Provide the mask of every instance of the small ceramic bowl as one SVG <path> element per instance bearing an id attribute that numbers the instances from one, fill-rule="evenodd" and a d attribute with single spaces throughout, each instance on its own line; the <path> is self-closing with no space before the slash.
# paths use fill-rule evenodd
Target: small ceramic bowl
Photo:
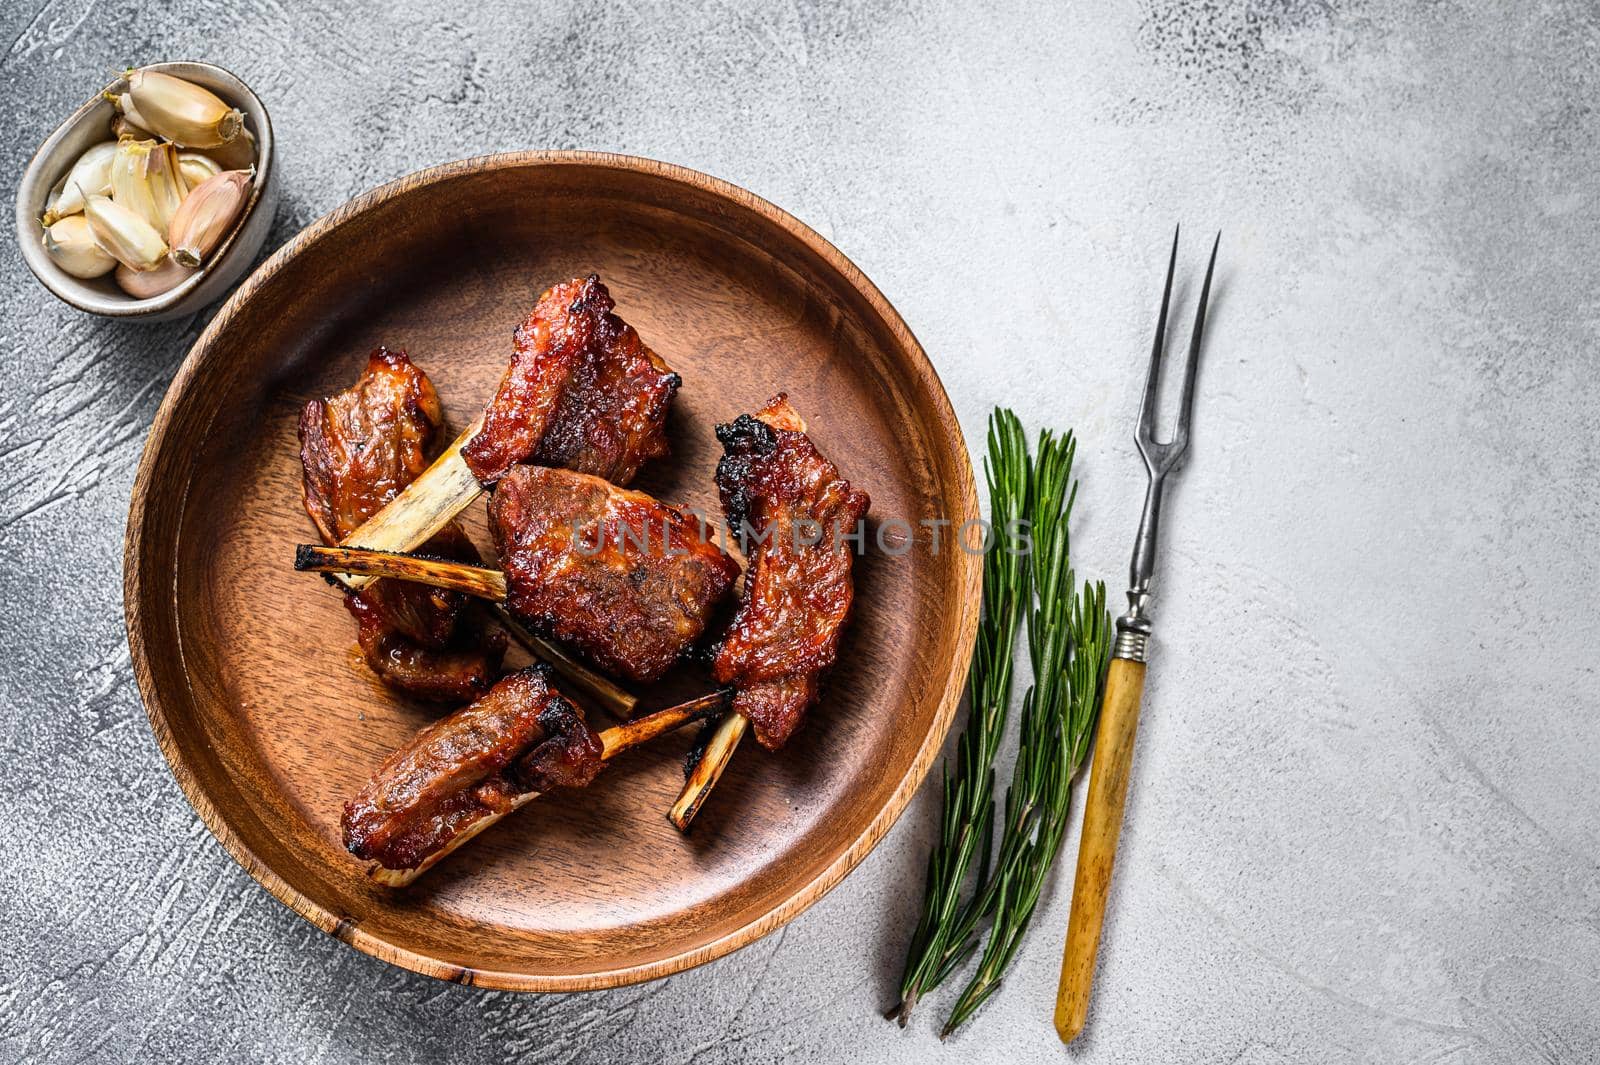
<path id="1" fill-rule="evenodd" d="M 149 63 L 146 68 L 185 78 L 212 91 L 245 114 L 245 125 L 257 141 L 256 177 L 241 220 L 194 275 L 166 293 L 139 300 L 122 292 L 110 275 L 88 280 L 76 278 L 56 267 L 43 248 L 41 221 L 50 191 L 84 151 L 95 144 L 109 139 L 116 108 L 99 93 L 58 127 L 40 147 L 24 173 L 16 199 L 16 234 L 25 262 L 40 281 L 57 297 L 80 310 L 104 316 L 155 321 L 187 315 L 220 298 L 246 271 L 266 239 L 275 213 L 279 192 L 275 178 L 273 131 L 267 111 L 255 94 L 238 78 L 220 67 L 198 62 Z M 106 92 L 126 92 L 126 80 L 120 78 L 105 87 Z"/>

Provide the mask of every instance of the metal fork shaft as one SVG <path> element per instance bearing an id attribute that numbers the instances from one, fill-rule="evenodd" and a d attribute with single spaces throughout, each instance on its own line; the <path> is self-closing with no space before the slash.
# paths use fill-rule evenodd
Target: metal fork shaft
<path id="1" fill-rule="evenodd" d="M 1146 612 L 1154 568 L 1156 547 L 1164 495 L 1165 475 L 1156 473 L 1152 469 L 1130 568 L 1127 611 L 1116 620 L 1117 635 L 1113 647 L 1113 658 L 1143 663 L 1148 662 L 1148 645 L 1153 628 Z"/>

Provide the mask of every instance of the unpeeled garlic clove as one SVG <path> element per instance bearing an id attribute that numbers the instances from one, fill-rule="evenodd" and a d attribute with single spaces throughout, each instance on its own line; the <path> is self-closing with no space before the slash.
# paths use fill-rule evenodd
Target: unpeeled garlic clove
<path id="1" fill-rule="evenodd" d="M 155 139 L 154 134 L 130 121 L 126 116 L 120 114 L 113 120 L 111 128 L 113 136 L 118 139 L 130 138 L 140 140 L 148 140 Z"/>
<path id="2" fill-rule="evenodd" d="M 117 266 L 114 278 L 118 286 L 127 294 L 137 299 L 149 299 L 171 290 L 194 274 L 195 270 L 181 265 L 168 258 L 154 270 L 134 271 L 123 265 Z"/>
<path id="3" fill-rule="evenodd" d="M 204 149 L 217 147 L 234 138 L 242 128 L 243 116 L 210 91 L 187 80 L 153 70 L 131 70 L 125 73 L 129 84 L 128 96 L 137 118 L 125 108 L 124 113 L 138 125 L 180 146 Z"/>
<path id="4" fill-rule="evenodd" d="M 183 202 L 172 221 L 168 234 L 172 258 L 183 266 L 198 267 L 232 227 L 248 199 L 253 175 L 250 171 L 233 170 L 218 173 L 194 189 Z"/>
<path id="5" fill-rule="evenodd" d="M 253 134 L 247 129 L 241 129 L 238 135 L 219 147 L 206 151 L 206 156 L 218 163 L 222 170 L 244 170 L 255 166 L 257 162 L 257 145 Z"/>
<path id="6" fill-rule="evenodd" d="M 178 165 L 180 174 L 185 184 L 191 192 L 205 181 L 222 171 L 221 165 L 206 155 L 196 152 L 178 152 Z"/>
<path id="7" fill-rule="evenodd" d="M 52 262 L 65 272 L 76 278 L 90 279 L 102 276 L 118 266 L 116 260 L 99 247 L 87 218 L 81 214 L 73 214 L 55 222 L 44 229 L 42 239 L 43 245 Z"/>
<path id="8" fill-rule="evenodd" d="M 133 272 L 155 270 L 166 259 L 167 247 L 160 233 L 140 215 L 126 206 L 106 197 L 92 195 L 87 197 L 84 213 L 99 247 Z"/>
<path id="9" fill-rule="evenodd" d="M 107 195 L 111 192 L 110 174 L 111 164 L 117 148 L 116 142 L 105 142 L 93 146 L 82 154 L 52 192 L 48 201 L 43 223 L 47 227 L 64 217 L 82 212 L 85 197 L 89 195 Z"/>
<path id="10" fill-rule="evenodd" d="M 172 145 L 158 142 L 125 139 L 118 142 L 111 167 L 111 195 L 114 200 L 138 213 L 160 233 L 165 233 L 188 191 L 179 171 L 176 151 Z"/>
<path id="11" fill-rule="evenodd" d="M 102 95 L 112 103 L 118 114 L 117 119 L 113 120 L 112 133 L 119 138 L 133 135 L 136 139 L 145 140 L 156 139 L 135 106 L 130 93 L 126 92 L 119 93 L 107 92 Z"/>

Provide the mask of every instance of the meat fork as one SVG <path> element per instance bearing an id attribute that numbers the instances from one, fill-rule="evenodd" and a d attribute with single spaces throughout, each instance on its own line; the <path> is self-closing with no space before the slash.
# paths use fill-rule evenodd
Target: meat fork
<path id="1" fill-rule="evenodd" d="M 1178 244 L 1176 230 L 1135 439 L 1150 477 L 1131 563 L 1127 610 L 1116 622 L 1117 634 L 1103 694 L 1054 1021 L 1062 1042 L 1071 1042 L 1084 1028 L 1113 864 L 1123 816 L 1152 626 L 1147 612 L 1165 483 L 1181 464 L 1189 442 L 1195 382 L 1207 306 L 1220 235 L 1214 243 L 1201 292 L 1186 363 L 1177 424 L 1170 442 L 1157 442 L 1154 429 L 1167 322 Z"/>

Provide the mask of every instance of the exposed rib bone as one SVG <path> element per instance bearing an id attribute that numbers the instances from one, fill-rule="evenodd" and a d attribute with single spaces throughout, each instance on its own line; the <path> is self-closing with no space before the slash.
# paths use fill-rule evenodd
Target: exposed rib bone
<path id="1" fill-rule="evenodd" d="M 563 649 L 537 635 L 497 602 L 491 606 L 497 622 L 542 660 L 550 664 L 564 679 L 573 683 L 615 717 L 625 720 L 632 717 L 638 710 L 638 698 L 616 684 L 608 677 L 589 668 L 572 657 Z"/>
<path id="2" fill-rule="evenodd" d="M 630 718 L 637 708 L 637 699 L 602 675 L 582 665 L 559 648 L 531 632 L 498 606 L 507 595 L 503 572 L 485 567 L 388 551 L 304 544 L 296 548 L 295 569 L 330 574 L 346 588 L 353 588 L 357 580 L 368 581 L 382 577 L 400 579 L 459 591 L 496 602 L 499 621 L 521 642 L 616 717 Z"/>
<path id="3" fill-rule="evenodd" d="M 748 720 L 740 713 L 730 710 L 718 725 L 700 758 L 692 770 L 679 797 L 669 812 L 669 819 L 681 834 L 687 831 L 699 810 L 722 774 L 746 731 Z"/>
<path id="4" fill-rule="evenodd" d="M 457 591 L 498 602 L 504 600 L 507 589 L 504 575 L 501 571 L 482 566 L 391 551 L 303 544 L 296 548 L 295 570 L 399 579 Z M 352 580 L 344 583 L 353 587 Z"/>

